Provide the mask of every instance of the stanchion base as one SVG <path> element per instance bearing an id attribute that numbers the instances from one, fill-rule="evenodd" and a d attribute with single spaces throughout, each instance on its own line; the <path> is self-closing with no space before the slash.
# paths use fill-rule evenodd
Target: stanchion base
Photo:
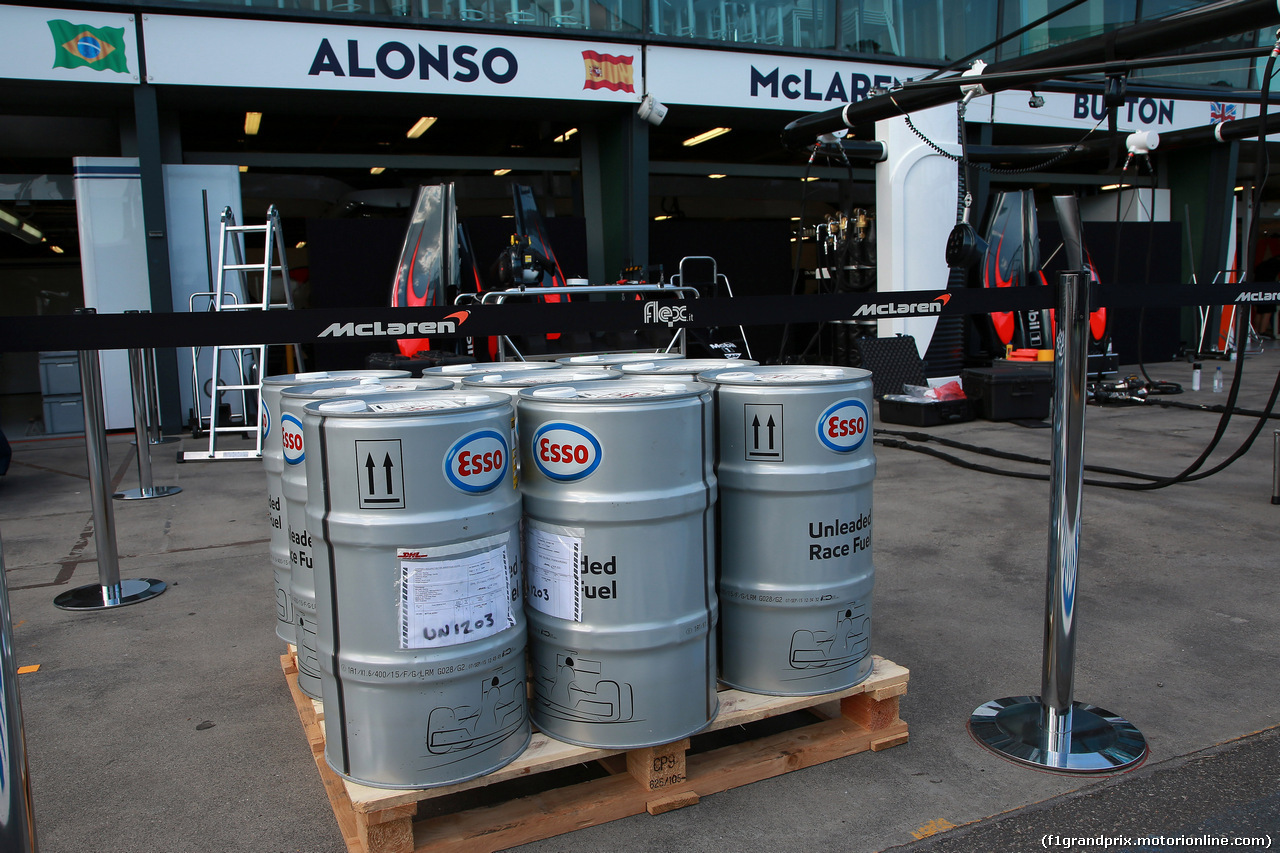
<path id="1" fill-rule="evenodd" d="M 979 744 L 1007 759 L 1039 769 L 1066 774 L 1098 774 L 1119 772 L 1134 768 L 1146 758 L 1148 749 L 1145 737 L 1127 720 L 1099 707 L 1077 702 L 1072 704 L 1070 752 L 1054 752 L 1049 749 L 1045 721 L 1046 710 L 1039 697 L 1020 696 L 993 700 L 977 708 L 968 720 L 968 730 Z"/>
<path id="2" fill-rule="evenodd" d="M 181 487 L 173 486 L 154 486 L 149 488 L 140 488 L 124 490 L 113 494 L 113 498 L 117 500 L 143 500 L 171 496 L 182 492 Z"/>
<path id="3" fill-rule="evenodd" d="M 158 439 L 152 439 L 148 438 L 147 443 L 150 446 L 162 445 L 182 441 L 181 437 L 175 436 L 163 436 Z M 131 441 L 130 440 L 130 445 L 136 447 L 137 443 L 136 439 Z"/>
<path id="4" fill-rule="evenodd" d="M 76 611 L 99 610 L 131 605 L 154 598 L 164 592 L 167 588 L 165 582 L 154 579 L 124 579 L 120 584 L 120 598 L 110 602 L 104 594 L 102 585 L 96 584 L 79 587 L 60 594 L 54 599 L 54 605 L 60 609 Z"/>

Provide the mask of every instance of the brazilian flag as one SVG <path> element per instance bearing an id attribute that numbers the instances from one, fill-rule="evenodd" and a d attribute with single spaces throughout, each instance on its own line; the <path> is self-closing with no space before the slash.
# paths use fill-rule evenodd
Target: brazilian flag
<path id="1" fill-rule="evenodd" d="M 99 70 L 108 70 L 120 73 L 129 73 L 124 38 L 124 28 L 96 27 L 73 24 L 64 20 L 49 20 L 48 24 L 55 44 L 54 67 L 74 68 L 87 66 Z"/>

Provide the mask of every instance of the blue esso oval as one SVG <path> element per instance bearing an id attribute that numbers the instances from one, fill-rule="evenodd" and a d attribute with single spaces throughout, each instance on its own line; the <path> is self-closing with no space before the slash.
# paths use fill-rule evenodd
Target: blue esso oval
<path id="1" fill-rule="evenodd" d="M 445 454 L 443 465 L 445 477 L 452 486 L 468 494 L 480 494 L 491 490 L 504 480 L 509 463 L 509 448 L 506 440 L 500 432 L 492 429 L 482 429 L 463 436 L 453 443 Z"/>
<path id="2" fill-rule="evenodd" d="M 841 453 L 857 450 L 864 442 L 871 427 L 870 417 L 866 406 L 861 400 L 850 398 L 836 403 L 827 408 L 819 418 L 816 427 L 819 440 L 830 450 Z"/>
<path id="3" fill-rule="evenodd" d="M 297 465 L 305 462 L 305 456 L 303 440 L 303 429 L 300 420 L 292 414 L 284 414 L 281 418 L 281 439 L 285 461 L 291 465 Z"/>
<path id="4" fill-rule="evenodd" d="M 534 464 L 541 473 L 553 480 L 564 482 L 580 480 L 592 474 L 600 464 L 603 454 L 602 445 L 594 434 L 582 426 L 565 422 L 549 422 L 538 428 L 533 435 L 531 445 Z"/>

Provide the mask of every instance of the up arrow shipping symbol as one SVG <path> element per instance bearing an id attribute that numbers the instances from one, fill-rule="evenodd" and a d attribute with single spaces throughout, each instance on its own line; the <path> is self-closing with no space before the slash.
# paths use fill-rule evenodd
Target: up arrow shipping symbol
<path id="1" fill-rule="evenodd" d="M 399 439 L 357 440 L 355 459 L 358 471 L 357 481 L 359 485 L 359 506 L 363 509 L 403 509 L 405 505 L 404 484 L 401 443 Z M 377 467 L 383 467 L 385 477 L 379 478 L 376 474 Z M 377 462 L 378 457 L 382 458 L 382 463 Z"/>
<path id="2" fill-rule="evenodd" d="M 744 423 L 747 428 L 744 438 L 745 459 L 749 460 L 778 462 L 783 460 L 783 408 L 782 404 L 744 404 Z"/>

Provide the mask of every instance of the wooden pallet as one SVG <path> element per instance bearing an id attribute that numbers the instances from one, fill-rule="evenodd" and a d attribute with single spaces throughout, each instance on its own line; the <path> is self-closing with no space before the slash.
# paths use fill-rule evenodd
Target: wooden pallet
<path id="1" fill-rule="evenodd" d="M 308 742 L 349 852 L 354 853 L 489 853 L 644 812 L 656 814 L 697 803 L 700 797 L 856 753 L 880 750 L 908 742 L 907 724 L 900 719 L 898 698 L 906 693 L 909 670 L 877 656 L 871 677 L 855 687 L 823 696 L 771 697 L 724 689 L 719 694 L 720 710 L 711 727 L 689 739 L 657 747 L 629 750 L 592 749 L 562 743 L 536 732 L 524 753 L 509 765 L 479 779 L 433 789 L 404 791 L 372 788 L 340 779 L 324 760 L 323 706 L 298 689 L 295 657 L 287 653 L 281 660 Z"/>

